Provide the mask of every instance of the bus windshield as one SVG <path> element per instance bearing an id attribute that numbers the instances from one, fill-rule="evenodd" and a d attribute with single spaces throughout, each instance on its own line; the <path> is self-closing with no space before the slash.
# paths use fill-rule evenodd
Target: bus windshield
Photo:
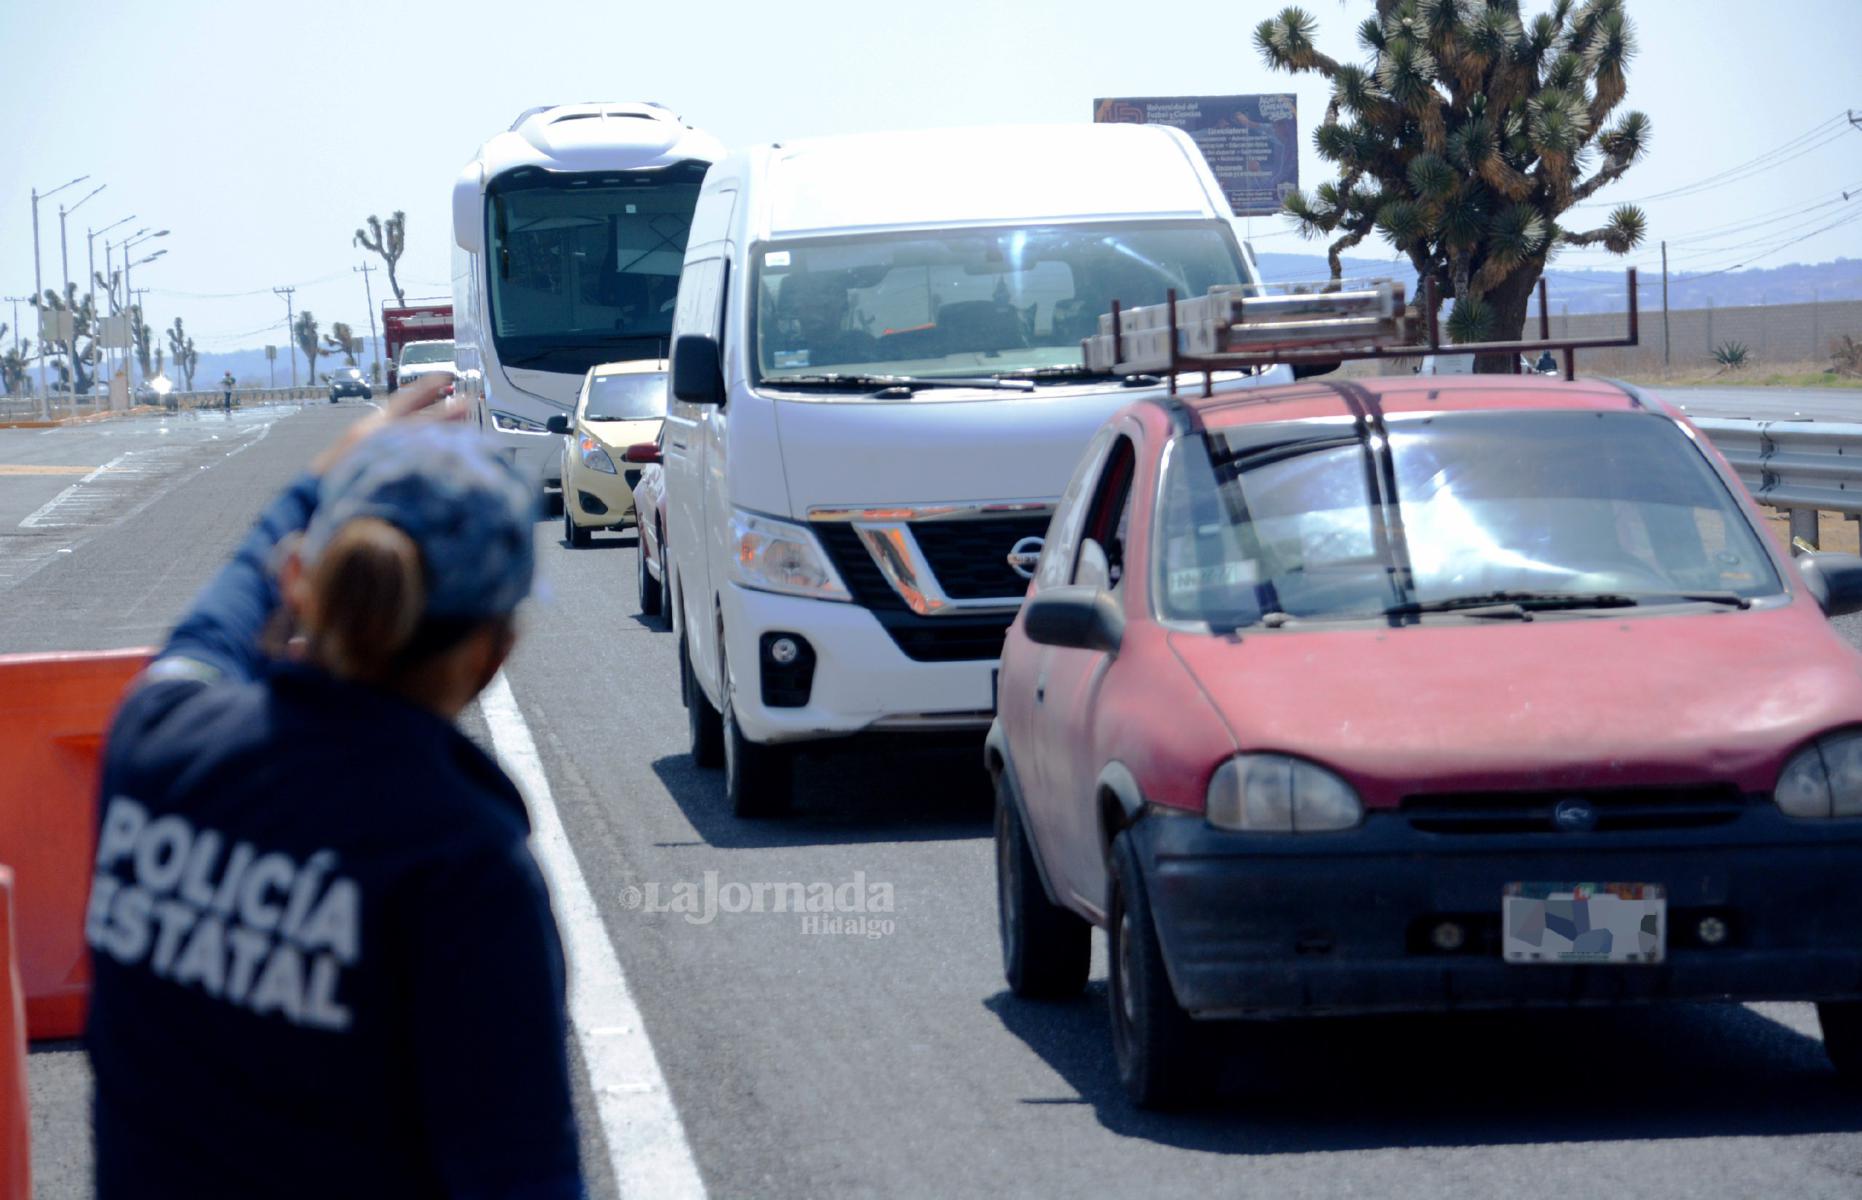
<path id="1" fill-rule="evenodd" d="M 685 164 L 662 171 L 572 174 L 526 170 L 493 182 L 489 195 L 488 286 L 492 334 L 500 360 L 506 367 L 581 374 L 596 363 L 665 356 L 686 242 L 704 164 Z"/>

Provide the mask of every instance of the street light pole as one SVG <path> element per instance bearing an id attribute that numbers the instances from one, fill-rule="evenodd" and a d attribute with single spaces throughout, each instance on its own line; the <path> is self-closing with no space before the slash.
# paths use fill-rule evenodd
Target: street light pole
<path id="1" fill-rule="evenodd" d="M 93 321 L 98 320 L 98 314 L 95 305 L 95 286 L 97 275 L 94 268 L 94 241 L 95 237 L 135 218 L 135 214 L 131 215 L 98 229 L 93 230 L 87 229 L 87 277 L 89 281 L 88 290 Z M 113 376 L 113 359 L 106 346 L 105 359 L 105 370 Z M 109 246 L 106 240 L 107 255 Z"/>
<path id="2" fill-rule="evenodd" d="M 39 201 L 87 179 L 89 175 L 83 175 L 41 194 L 36 188 L 31 191 L 34 262 L 34 309 L 40 325 L 38 333 L 43 335 L 43 289 L 39 237 L 38 205 Z M 41 353 L 39 365 L 40 387 L 42 402 L 41 408 L 42 414 L 49 416 L 49 395 L 46 378 L 45 356 Z"/>
<path id="3" fill-rule="evenodd" d="M 166 229 L 150 232 L 145 229 L 142 233 L 134 236 L 123 243 L 125 254 L 124 283 L 125 305 L 129 308 L 132 295 L 131 286 L 131 270 L 133 265 L 140 265 L 164 254 L 165 250 L 133 263 L 130 259 L 129 250 L 141 242 L 166 237 L 170 231 Z M 141 314 L 137 313 L 132 320 L 136 325 L 145 324 L 139 319 Z M 151 337 L 155 336 L 151 329 Z"/>
<path id="4" fill-rule="evenodd" d="M 72 377 L 72 404 L 75 411 L 79 375 L 75 299 L 69 276 L 68 255 L 67 216 L 106 188 L 108 184 L 100 184 L 68 208 L 61 203 L 59 208 L 61 263 L 63 289 L 61 297 L 70 310 L 70 328 L 65 344 L 66 357 L 70 365 Z M 96 334 L 93 330 L 93 349 Z"/>

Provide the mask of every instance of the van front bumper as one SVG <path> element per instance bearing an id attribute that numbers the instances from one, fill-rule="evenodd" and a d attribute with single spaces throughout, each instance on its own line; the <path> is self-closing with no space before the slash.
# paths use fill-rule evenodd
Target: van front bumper
<path id="1" fill-rule="evenodd" d="M 958 661 L 919 661 L 908 656 L 872 611 L 852 603 L 815 600 L 754 590 L 731 584 L 721 590 L 726 650 L 734 682 L 733 703 L 738 724 L 750 741 L 769 743 L 828 738 L 872 731 L 986 731 L 994 715 L 996 657 Z M 777 705 L 764 701 L 764 641 L 767 634 L 786 634 L 802 639 L 814 659 L 805 703 Z"/>
<path id="2" fill-rule="evenodd" d="M 1269 1017 L 1329 1013 L 1421 1012 L 1492 1008 L 1601 1006 L 1674 1000 L 1822 1000 L 1862 998 L 1862 820 L 1799 821 L 1756 798 L 1736 820 L 1712 828 L 1577 834 L 1440 835 L 1418 832 L 1399 813 L 1375 812 L 1357 829 L 1336 833 L 1281 836 L 1223 831 L 1189 816 L 1147 816 L 1131 829 L 1178 1003 L 1197 1017 Z M 1498 943 L 1502 895 L 1508 882 L 1660 883 L 1668 901 L 1668 939 L 1664 961 L 1656 964 L 1522 965 L 1503 961 Z M 1436 950 L 1429 932 L 1444 921 L 1461 925 L 1466 939 L 1456 952 Z M 1698 931 L 1709 916 L 1726 929 L 1724 942 L 1709 946 Z"/>

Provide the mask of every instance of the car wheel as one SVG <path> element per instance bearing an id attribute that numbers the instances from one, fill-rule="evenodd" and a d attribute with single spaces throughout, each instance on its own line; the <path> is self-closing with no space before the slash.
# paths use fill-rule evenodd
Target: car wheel
<path id="1" fill-rule="evenodd" d="M 1130 1100 L 1140 1108 L 1168 1108 L 1196 1098 L 1206 1080 L 1206 1064 L 1198 1057 L 1198 1034 L 1191 1019 L 1178 1004 L 1171 987 L 1130 831 L 1119 833 L 1113 844 L 1108 931 L 1110 970 L 1109 1004 L 1115 1054 L 1120 1079 Z"/>
<path id="2" fill-rule="evenodd" d="M 571 548 L 585 548 L 590 544 L 592 537 L 591 531 L 579 527 L 575 522 L 569 507 L 565 504 L 562 509 L 562 516 L 564 532 L 564 539 Z"/>
<path id="3" fill-rule="evenodd" d="M 705 696 L 692 668 L 687 640 L 682 633 L 680 641 L 681 679 L 682 693 L 688 715 L 690 753 L 695 765 L 702 767 L 718 767 L 723 763 L 723 732 L 721 715 Z"/>
<path id="4" fill-rule="evenodd" d="M 997 775 L 995 831 L 999 930 L 1004 972 L 1012 993 L 1023 998 L 1068 999 L 1078 995 L 1088 979 L 1091 956 L 1091 925 L 1076 914 L 1051 902 L 1042 884 L 1026 830 L 1008 792 L 1008 780 Z"/>
<path id="5" fill-rule="evenodd" d="M 1841 1002 L 1822 1002 L 1817 1005 L 1826 1055 L 1846 1083 L 1852 1086 L 1862 1086 L 1862 1002 L 1845 1001 Z"/>
<path id="6" fill-rule="evenodd" d="M 656 616 L 660 614 L 662 607 L 661 582 L 653 577 L 647 568 L 646 550 L 643 537 L 636 535 L 636 571 L 637 593 L 641 613 L 646 616 Z"/>
<path id="7" fill-rule="evenodd" d="M 725 680 L 722 719 L 722 745 L 724 761 L 726 797 L 736 818 L 751 819 L 778 816 L 789 810 L 793 795 L 793 754 L 787 747 L 757 743 L 745 738 L 736 720 L 727 670 L 721 672 Z"/>

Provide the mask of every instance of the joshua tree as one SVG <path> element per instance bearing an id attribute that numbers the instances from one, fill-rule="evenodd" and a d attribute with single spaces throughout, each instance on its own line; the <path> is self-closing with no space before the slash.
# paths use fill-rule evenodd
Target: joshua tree
<path id="1" fill-rule="evenodd" d="M 349 366 L 356 366 L 358 362 L 358 355 L 362 347 L 362 342 L 346 323 L 334 322 L 330 334 L 323 336 L 324 349 L 333 354 L 341 353 Z"/>
<path id="2" fill-rule="evenodd" d="M 307 360 L 307 378 L 314 383 L 317 379 L 316 360 L 322 350 L 319 340 L 319 326 L 311 311 L 307 309 L 298 313 L 292 332 L 295 343 Z"/>
<path id="3" fill-rule="evenodd" d="M 405 212 L 397 210 L 384 222 L 374 215 L 367 217 L 367 230 L 357 229 L 352 240 L 354 244 L 378 254 L 383 258 L 390 286 L 396 297 L 397 304 L 405 304 L 404 292 L 397 278 L 397 264 L 404 251 Z"/>
<path id="4" fill-rule="evenodd" d="M 1256 27 L 1255 45 L 1270 66 L 1293 73 L 1316 72 L 1330 81 L 1334 92 L 1314 137 L 1319 154 L 1339 169 L 1339 180 L 1288 198 L 1286 207 L 1306 236 L 1336 235 L 1327 252 L 1333 279 L 1341 277 L 1340 254 L 1377 230 L 1408 255 L 1421 279 L 1434 278 L 1440 296 L 1456 300 L 1447 331 L 1455 341 L 1518 338 L 1527 315 L 1530 295 L 1549 258 L 1559 247 L 1600 245 L 1622 255 L 1642 241 L 1646 217 L 1635 206 L 1621 205 L 1598 227 L 1577 231 L 1560 224 L 1561 217 L 1626 172 L 1648 147 L 1649 120 L 1632 110 L 1607 123 L 1626 94 L 1626 69 L 1636 47 L 1624 0 L 1554 0 L 1548 11 L 1525 18 L 1518 0 L 1375 0 L 1375 14 L 1357 28 L 1366 63 L 1341 63 L 1316 50 L 1312 15 L 1290 7 Z M 1507 371 L 1507 355 L 1483 356 L 1477 370 Z"/>
<path id="5" fill-rule="evenodd" d="M 97 356 L 97 350 L 92 307 L 88 295 L 80 297 L 77 292 L 77 285 L 72 283 L 63 297 L 54 289 L 47 289 L 44 296 L 44 306 L 55 311 L 72 313 L 72 335 L 69 340 L 61 339 L 45 343 L 45 352 L 59 356 L 63 364 L 59 369 L 61 381 L 70 383 L 74 394 L 89 394 L 94 382 L 94 372 L 90 369 Z"/>
<path id="6" fill-rule="evenodd" d="M 129 306 L 128 312 L 130 317 L 132 342 L 141 372 L 142 378 L 146 380 L 152 376 L 151 363 L 151 355 L 154 342 L 153 331 L 143 318 L 143 313 L 140 303 Z"/>
<path id="7" fill-rule="evenodd" d="M 30 358 L 21 348 L 12 348 L 0 353 L 0 389 L 11 395 L 23 395 L 27 387 Z M 0 323 L 0 338 L 4 337 L 8 327 Z"/>
<path id="8" fill-rule="evenodd" d="M 192 391 L 194 378 L 199 356 L 192 338 L 185 334 L 182 318 L 177 317 L 172 328 L 166 331 L 168 344 L 178 371 L 182 374 L 185 390 Z M 160 369 L 159 355 L 161 348 L 157 346 L 157 373 Z"/>

